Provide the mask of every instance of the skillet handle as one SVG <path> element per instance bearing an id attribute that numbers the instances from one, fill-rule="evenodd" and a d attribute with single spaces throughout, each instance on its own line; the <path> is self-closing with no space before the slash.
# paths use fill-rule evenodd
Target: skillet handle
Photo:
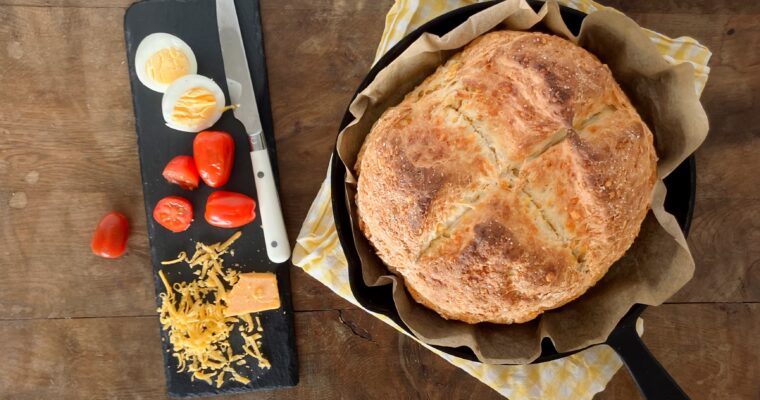
<path id="1" fill-rule="evenodd" d="M 608 338 L 606 343 L 616 351 L 626 366 L 643 396 L 647 400 L 680 400 L 689 398 L 670 375 L 651 353 L 641 339 L 636 330 L 636 321 L 641 311 L 625 317 Z"/>

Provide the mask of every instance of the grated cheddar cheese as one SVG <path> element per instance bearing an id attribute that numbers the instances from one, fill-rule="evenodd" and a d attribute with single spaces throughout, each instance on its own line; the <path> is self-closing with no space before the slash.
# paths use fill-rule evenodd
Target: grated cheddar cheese
<path id="1" fill-rule="evenodd" d="M 251 380 L 240 374 L 233 366 L 246 366 L 245 356 L 250 356 L 257 360 L 259 368 L 268 369 L 272 366 L 260 350 L 263 330 L 259 317 L 255 316 L 255 324 L 250 314 L 241 315 L 232 317 L 224 315 L 227 307 L 226 301 L 228 292 L 224 282 L 232 288 L 239 279 L 238 272 L 231 269 L 224 269 L 221 256 L 228 253 L 229 247 L 242 233 L 237 232 L 225 242 L 208 245 L 197 242 L 195 254 L 188 260 L 186 252 L 181 252 L 176 259 L 162 262 L 162 266 L 186 262 L 198 278 L 190 282 L 183 282 L 170 285 L 162 270 L 159 275 L 166 289 L 165 293 L 160 293 L 161 305 L 158 310 L 161 327 L 167 331 L 172 350 L 172 354 L 178 361 L 178 371 L 192 373 L 192 380 L 201 380 L 218 388 L 223 385 L 228 374 L 231 379 L 246 385 Z M 238 334 L 242 337 L 243 347 L 237 353 L 230 342 L 230 336 L 238 323 Z"/>

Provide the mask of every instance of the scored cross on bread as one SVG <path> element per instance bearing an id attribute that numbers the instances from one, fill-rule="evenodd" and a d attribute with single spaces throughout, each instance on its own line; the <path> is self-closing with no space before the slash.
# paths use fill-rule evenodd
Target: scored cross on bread
<path id="1" fill-rule="evenodd" d="M 656 158 L 652 135 L 605 65 L 589 52 L 560 37 L 539 33 L 496 31 L 478 38 L 454 56 L 378 120 L 365 140 L 357 161 L 358 187 L 356 199 L 360 228 L 391 271 L 403 277 L 407 289 L 417 301 L 446 318 L 469 322 L 519 323 L 571 301 L 593 286 L 632 244 L 645 217 L 656 176 Z"/>

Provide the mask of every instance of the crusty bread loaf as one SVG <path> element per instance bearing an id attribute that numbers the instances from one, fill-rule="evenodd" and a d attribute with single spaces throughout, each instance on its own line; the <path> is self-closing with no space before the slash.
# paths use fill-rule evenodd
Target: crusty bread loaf
<path id="1" fill-rule="evenodd" d="M 598 281 L 632 244 L 648 209 L 651 192 L 656 179 L 656 158 L 652 135 L 606 67 L 587 51 L 562 38 L 540 33 L 498 31 L 481 36 L 441 66 L 398 105 L 387 110 L 375 124 L 362 147 L 356 167 L 358 175 L 357 209 L 362 231 L 391 271 L 403 277 L 410 294 L 419 302 L 446 318 L 469 322 L 520 323 L 577 298 Z"/>

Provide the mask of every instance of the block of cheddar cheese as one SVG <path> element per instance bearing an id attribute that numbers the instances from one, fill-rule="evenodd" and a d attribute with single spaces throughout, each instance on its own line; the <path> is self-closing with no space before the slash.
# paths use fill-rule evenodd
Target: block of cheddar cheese
<path id="1" fill-rule="evenodd" d="M 224 312 L 224 316 L 234 316 L 256 312 L 280 308 L 280 301 L 276 276 L 272 273 L 268 272 L 264 273 L 258 273 L 257 272 L 240 274 L 238 281 L 231 290 L 226 299 L 227 307 Z"/>

